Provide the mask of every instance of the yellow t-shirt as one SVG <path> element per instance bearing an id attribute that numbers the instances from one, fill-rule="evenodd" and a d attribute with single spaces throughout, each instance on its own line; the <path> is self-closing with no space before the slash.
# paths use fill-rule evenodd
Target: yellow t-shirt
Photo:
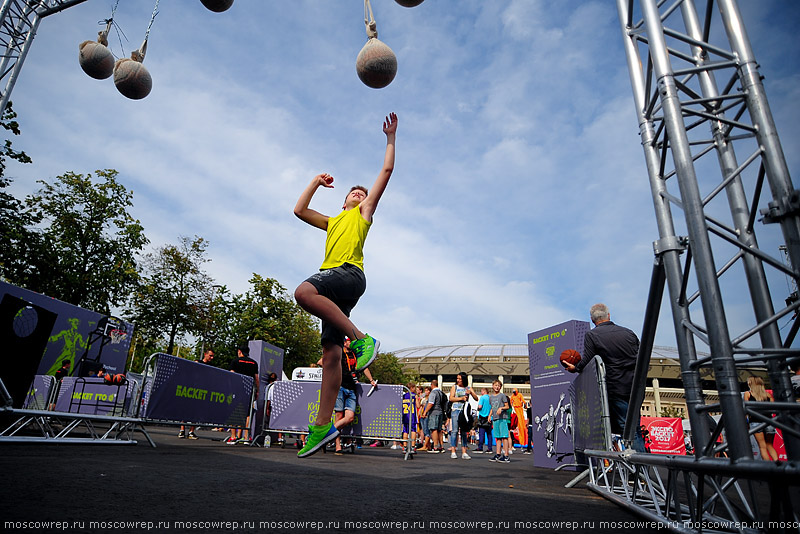
<path id="1" fill-rule="evenodd" d="M 342 211 L 339 215 L 329 218 L 328 223 L 325 250 L 325 258 L 320 269 L 329 269 L 348 263 L 355 265 L 363 271 L 363 246 L 371 224 L 363 218 L 357 205 L 354 209 Z"/>

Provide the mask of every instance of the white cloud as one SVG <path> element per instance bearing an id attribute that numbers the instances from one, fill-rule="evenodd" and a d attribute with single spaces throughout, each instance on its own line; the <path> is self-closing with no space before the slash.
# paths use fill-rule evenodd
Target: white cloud
<path id="1" fill-rule="evenodd" d="M 368 289 L 352 316 L 359 325 L 382 340 L 386 350 L 438 343 L 525 342 L 525 334 L 569 319 L 584 319 L 592 302 L 607 301 L 616 320 L 637 330 L 641 327 L 657 234 L 616 13 L 609 2 L 480 1 L 428 2 L 409 10 L 390 2 L 374 6 L 380 37 L 398 55 L 398 77 L 384 90 L 367 89 L 355 75 L 355 57 L 366 39 L 360 5 L 306 0 L 275 5 L 271 2 L 236 2 L 228 12 L 213 15 L 198 2 L 163 2 L 152 29 L 146 63 L 154 81 L 152 94 L 138 102 L 121 97 L 110 80 L 90 80 L 77 65 L 78 43 L 97 34 L 95 22 L 108 16 L 111 6 L 89 1 L 43 21 L 12 97 L 23 133 L 13 144 L 33 156 L 34 165 L 8 167 L 19 195 L 36 189 L 35 179 L 50 179 L 67 171 L 85 173 L 104 168 L 118 168 L 122 182 L 135 191 L 134 215 L 141 219 L 154 247 L 176 241 L 179 235 L 199 235 L 211 242 L 209 272 L 235 292 L 243 292 L 253 272 L 277 278 L 289 291 L 319 268 L 325 235 L 295 218 L 291 209 L 310 178 L 323 170 L 336 176 L 335 190 L 319 192 L 311 206 L 326 214 L 337 214 L 349 184 L 371 185 L 381 165 L 384 143 L 380 120 L 391 110 L 400 114 L 396 171 L 379 209 L 366 246 Z M 758 53 L 785 148 L 798 144 L 797 43 L 791 21 L 799 8 L 782 0 L 758 11 L 751 37 Z M 125 54 L 140 43 L 151 12 L 139 3 L 121 3 L 117 19 L 130 39 Z M 662 315 L 658 344 L 674 345 L 671 318 Z M 742 306 L 732 303 L 733 323 L 744 324 Z M 790 167 L 796 169 L 800 156 L 786 149 Z M 112 50 L 121 55 L 115 34 L 111 37 Z"/>

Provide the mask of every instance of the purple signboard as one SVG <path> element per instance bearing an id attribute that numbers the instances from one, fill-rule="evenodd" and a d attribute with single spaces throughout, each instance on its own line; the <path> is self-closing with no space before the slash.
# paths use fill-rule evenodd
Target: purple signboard
<path id="1" fill-rule="evenodd" d="M 147 385 L 144 411 L 146 419 L 209 424 L 224 426 L 243 426 L 250 412 L 253 383 L 252 377 L 164 354 L 158 354 L 156 358 L 155 373 L 151 382 Z"/>
<path id="2" fill-rule="evenodd" d="M 127 415 L 134 388 L 134 383 L 129 381 L 121 385 L 108 384 L 103 378 L 88 378 L 66 377 L 61 380 L 55 405 L 55 411 L 99 415 L 115 415 L 120 416 Z"/>
<path id="3" fill-rule="evenodd" d="M 95 360 L 100 352 L 99 362 L 111 373 L 124 373 L 134 325 L 124 322 L 125 332 L 116 333 L 100 351 L 101 340 L 93 341 L 90 346 L 90 335 L 97 327 L 99 321 L 105 315 L 69 304 L 38 293 L 0 281 L 0 296 L 8 294 L 26 301 L 56 314 L 56 318 L 36 373 L 42 375 L 53 375 L 60 368 L 63 361 L 68 360 L 72 363 L 71 371 L 74 373 L 77 367 L 76 363 L 86 352 L 88 346 L 87 360 Z"/>
<path id="4" fill-rule="evenodd" d="M 572 320 L 528 334 L 532 413 L 533 417 L 532 428 L 534 465 L 541 467 L 555 467 L 573 462 L 572 411 L 569 396 L 569 388 L 576 375 L 566 371 L 560 363 L 560 355 L 564 350 L 572 349 L 582 353 L 584 336 L 590 329 L 589 322 Z"/>
<path id="5" fill-rule="evenodd" d="M 261 340 L 249 340 L 250 357 L 257 362 L 259 371 L 260 389 L 257 397 L 255 417 L 251 419 L 251 429 L 252 435 L 258 434 L 254 429 L 262 428 L 266 398 L 266 389 L 269 383 L 268 377 L 273 371 L 276 375 L 279 382 L 282 378 L 283 370 L 284 349 L 278 347 Z"/>
<path id="6" fill-rule="evenodd" d="M 400 439 L 402 435 L 402 403 L 403 387 L 398 385 L 378 385 L 370 396 L 366 396 L 370 388 L 359 384 L 356 389 L 357 401 L 356 419 L 352 425 L 342 430 L 342 434 L 348 434 L 366 437 L 395 438 Z M 304 382 L 282 381 L 274 384 L 272 395 L 272 411 L 270 421 L 270 429 L 305 432 L 315 420 L 319 409 L 319 400 L 320 382 Z"/>

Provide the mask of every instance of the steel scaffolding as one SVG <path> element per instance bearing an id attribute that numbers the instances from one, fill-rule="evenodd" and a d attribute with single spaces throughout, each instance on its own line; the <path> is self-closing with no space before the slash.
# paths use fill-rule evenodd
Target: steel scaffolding
<path id="1" fill-rule="evenodd" d="M 781 522 L 798 532 L 797 508 L 800 474 L 800 406 L 793 397 L 787 363 L 798 359 L 798 350 L 792 347 L 798 328 L 798 294 L 774 289 L 788 277 L 795 288 L 800 264 L 800 193 L 793 187 L 757 65 L 736 0 L 707 0 L 699 13 L 694 0 L 616 0 L 659 234 L 654 244 L 655 262 L 630 406 L 640 407 L 659 310 L 666 285 L 675 330 L 695 457 L 686 457 L 589 451 L 593 490 L 678 532 L 759 532 L 771 529 L 769 521 Z M 761 362 L 767 370 L 776 402 L 743 402 L 736 366 Z M 749 437 L 772 427 L 781 429 L 789 462 L 769 462 L 754 458 Z M 728 324 L 726 304 L 733 306 L 744 294 L 752 307 L 752 325 Z M 703 395 L 701 377 L 712 374 L 720 402 L 707 405 Z M 629 411 L 625 439 L 632 440 L 639 408 Z M 711 357 L 698 358 L 696 345 L 708 347 Z M 782 336 L 779 320 L 792 327 Z"/>
<path id="2" fill-rule="evenodd" d="M 82 3 L 87 0 L 3 0 L 0 10 L 0 46 L 5 50 L 0 60 L 0 80 L 6 79 L 6 83 L 0 96 L 0 117 L 5 110 L 9 98 L 20 72 L 26 56 L 37 31 L 41 19 L 75 5 Z"/>

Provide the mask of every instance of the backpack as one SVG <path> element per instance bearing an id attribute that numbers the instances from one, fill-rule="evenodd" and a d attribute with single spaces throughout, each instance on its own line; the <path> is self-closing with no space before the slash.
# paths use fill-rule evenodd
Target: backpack
<path id="1" fill-rule="evenodd" d="M 462 410 L 460 413 L 458 423 L 459 427 L 467 431 L 472 429 L 475 425 L 475 418 L 472 407 L 470 406 L 469 402 L 465 402 Z"/>
<path id="2" fill-rule="evenodd" d="M 439 391 L 439 403 L 443 414 L 445 419 L 450 418 L 451 416 L 451 404 L 448 398 L 448 395 L 444 393 L 440 388 Z"/>

